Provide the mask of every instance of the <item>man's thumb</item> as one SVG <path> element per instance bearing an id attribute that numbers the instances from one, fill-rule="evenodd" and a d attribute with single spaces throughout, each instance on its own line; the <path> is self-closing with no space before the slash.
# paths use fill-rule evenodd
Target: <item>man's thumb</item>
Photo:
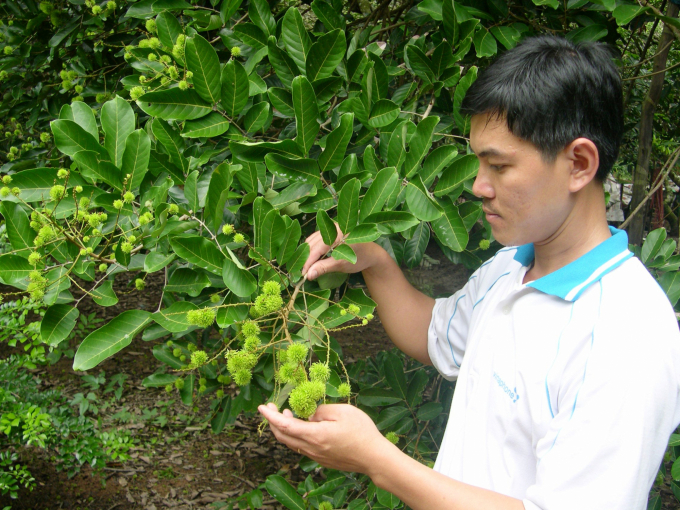
<path id="1" fill-rule="evenodd" d="M 307 274 L 307 280 L 314 280 L 320 276 L 329 272 L 337 271 L 338 261 L 331 258 L 318 261 L 311 266 Z"/>

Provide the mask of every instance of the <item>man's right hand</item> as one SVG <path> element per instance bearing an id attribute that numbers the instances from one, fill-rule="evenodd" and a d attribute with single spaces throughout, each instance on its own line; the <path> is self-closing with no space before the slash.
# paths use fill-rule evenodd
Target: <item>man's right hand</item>
<path id="1" fill-rule="evenodd" d="M 302 274 L 307 276 L 307 280 L 315 280 L 317 277 L 327 273 L 337 272 L 346 273 L 354 273 L 362 271 L 368 268 L 376 262 L 376 250 L 383 250 L 379 246 L 374 243 L 364 243 L 351 245 L 357 256 L 357 262 L 353 264 L 345 260 L 337 260 L 331 257 L 323 258 L 332 247 L 324 243 L 323 239 L 319 231 L 317 231 L 305 240 L 310 246 L 310 254 L 302 270 Z M 342 242 L 343 238 L 343 233 L 338 229 L 338 234 L 335 245 L 336 246 Z"/>
<path id="2" fill-rule="evenodd" d="M 310 246 L 310 254 L 301 272 L 310 280 L 314 280 L 323 274 L 335 272 L 348 273 L 362 272 L 371 297 L 377 304 L 376 310 L 388 335 L 397 347 L 407 354 L 425 364 L 431 364 L 427 348 L 428 328 L 435 301 L 411 286 L 396 263 L 382 247 L 375 243 L 360 243 L 351 245 L 357 256 L 357 262 L 353 264 L 345 260 L 336 260 L 331 257 L 323 258 L 329 250 L 343 241 L 343 233 L 339 230 L 334 246 L 327 245 L 318 231 L 308 237 L 306 241 Z"/>

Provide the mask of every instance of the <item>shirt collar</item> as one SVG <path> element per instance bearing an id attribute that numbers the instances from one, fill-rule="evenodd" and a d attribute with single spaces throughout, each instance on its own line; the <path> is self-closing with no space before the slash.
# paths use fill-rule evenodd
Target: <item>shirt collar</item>
<path id="1" fill-rule="evenodd" d="M 617 267 L 633 255 L 628 249 L 628 238 L 625 231 L 609 227 L 612 236 L 573 262 L 537 280 L 531 282 L 527 285 L 547 294 L 553 295 L 568 301 L 576 301 L 590 285 L 600 280 L 603 276 Z M 518 247 L 514 259 L 524 266 L 529 266 L 534 259 L 534 247 L 532 243 Z"/>

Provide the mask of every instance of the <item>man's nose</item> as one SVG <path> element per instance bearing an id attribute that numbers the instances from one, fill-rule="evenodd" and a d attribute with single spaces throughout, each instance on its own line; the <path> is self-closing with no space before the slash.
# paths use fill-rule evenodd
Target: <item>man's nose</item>
<path id="1" fill-rule="evenodd" d="M 481 164 L 477 175 L 473 184 L 472 189 L 473 194 L 479 198 L 493 198 L 494 193 L 493 188 L 488 178 L 486 171 L 484 171 Z"/>

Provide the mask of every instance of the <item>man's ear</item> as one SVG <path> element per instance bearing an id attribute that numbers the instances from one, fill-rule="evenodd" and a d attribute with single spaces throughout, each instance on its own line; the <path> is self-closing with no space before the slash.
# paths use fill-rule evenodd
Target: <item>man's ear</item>
<path id="1" fill-rule="evenodd" d="M 578 192 L 595 179 L 599 165 L 599 153 L 597 148 L 593 141 L 584 137 L 576 139 L 566 146 L 562 153 L 567 159 L 571 166 L 569 181 L 569 191 L 573 193 Z"/>

